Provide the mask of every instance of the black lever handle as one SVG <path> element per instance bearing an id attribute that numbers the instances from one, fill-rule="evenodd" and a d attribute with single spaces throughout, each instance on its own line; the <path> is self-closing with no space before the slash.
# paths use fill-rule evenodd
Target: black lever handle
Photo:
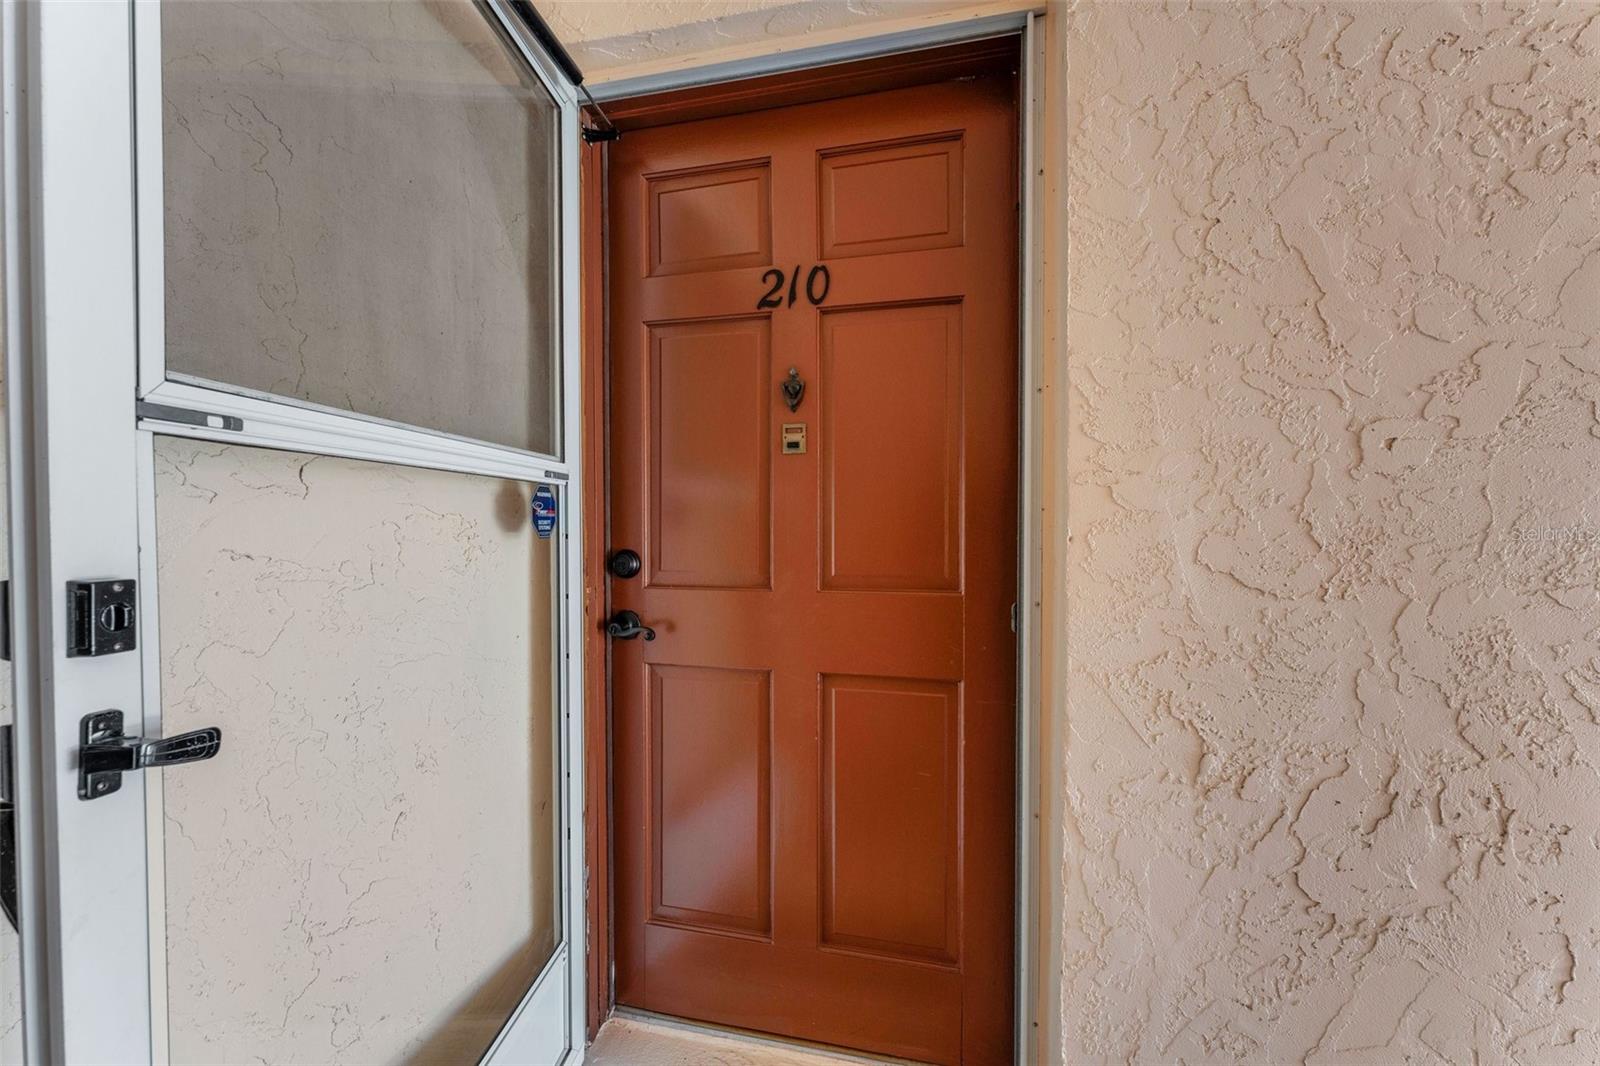
<path id="1" fill-rule="evenodd" d="M 656 640 L 656 633 L 654 629 L 644 624 L 636 612 L 629 610 L 620 610 L 613 615 L 606 625 L 606 632 L 614 638 L 632 640 L 642 635 L 646 641 Z"/>

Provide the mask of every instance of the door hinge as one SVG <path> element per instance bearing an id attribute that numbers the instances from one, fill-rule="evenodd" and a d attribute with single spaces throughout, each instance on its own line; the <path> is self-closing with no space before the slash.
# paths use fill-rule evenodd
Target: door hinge
<path id="1" fill-rule="evenodd" d="M 146 740 L 142 737 L 125 735 L 123 711 L 107 710 L 86 716 L 80 722 L 79 795 L 83 801 L 99 798 L 119 790 L 123 773 L 150 767 L 162 767 L 211 759 L 220 751 L 220 728 L 209 727 L 158 740 Z"/>
<path id="2" fill-rule="evenodd" d="M 91 657 L 136 649 L 136 582 L 132 579 L 113 579 L 100 581 L 75 581 L 67 583 L 68 611 L 68 657 Z"/>
<path id="3" fill-rule="evenodd" d="M 1015 600 L 1011 606 L 1011 629 L 1014 634 L 1018 632 L 1020 622 L 1019 607 Z"/>

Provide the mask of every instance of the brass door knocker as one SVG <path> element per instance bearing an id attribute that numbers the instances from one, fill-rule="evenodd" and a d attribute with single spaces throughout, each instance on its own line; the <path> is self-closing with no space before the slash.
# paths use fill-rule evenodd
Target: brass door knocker
<path id="1" fill-rule="evenodd" d="M 790 412 L 796 412 L 803 398 L 805 390 L 805 382 L 800 378 L 797 368 L 790 367 L 787 380 L 781 383 L 780 387 Z"/>

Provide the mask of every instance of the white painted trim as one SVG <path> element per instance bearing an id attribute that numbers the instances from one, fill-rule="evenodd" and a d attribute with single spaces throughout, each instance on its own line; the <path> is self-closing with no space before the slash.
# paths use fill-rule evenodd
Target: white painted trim
<path id="1" fill-rule="evenodd" d="M 9 552 L 14 733 L 14 789 L 16 805 L 17 887 L 22 1002 L 23 1062 L 52 1062 L 60 1058 L 51 1041 L 52 1000 L 46 967 L 43 788 L 37 754 L 40 729 L 40 647 L 35 576 L 38 571 L 35 448 L 33 332 L 32 319 L 31 131 L 27 95 L 27 5 L 6 2 L 0 9 L 0 165 L 3 169 L 4 296 L 6 433 L 7 439 L 6 486 L 9 520 Z"/>
<path id="2" fill-rule="evenodd" d="M 216 424 L 203 426 L 165 420 L 154 414 L 140 417 L 140 426 L 173 435 L 426 467 L 448 471 L 533 480 L 564 480 L 570 477 L 570 464 L 553 458 L 314 405 L 195 383 L 199 379 L 165 380 L 144 398 L 149 402 L 218 417 Z M 229 430 L 220 423 L 223 417 L 240 419 L 243 429 Z"/>
<path id="3" fill-rule="evenodd" d="M 566 915 L 564 938 L 568 945 L 567 1046 L 574 1062 L 581 1063 L 586 1043 L 586 969 L 588 953 L 584 731 L 585 715 L 584 656 L 584 516 L 588 503 L 584 496 L 583 463 L 583 325 L 581 309 L 582 282 L 580 252 L 582 244 L 580 170 L 581 137 L 578 106 L 574 94 L 562 104 L 560 145 L 562 350 L 566 471 L 570 477 L 558 492 L 565 514 L 560 528 L 566 557 L 560 587 L 566 623 L 559 628 L 564 683 L 561 737 L 565 793 L 563 853 L 566 861 L 564 902 Z"/>
<path id="4" fill-rule="evenodd" d="M 1038 673 L 1040 695 L 1038 785 L 1041 818 L 1036 863 L 1040 876 L 1037 972 L 1039 1005 L 1036 1047 L 1040 1066 L 1064 1063 L 1064 947 L 1067 881 L 1065 850 L 1068 821 L 1066 753 L 1068 749 L 1067 698 L 1068 633 L 1066 552 L 1070 534 L 1067 449 L 1070 393 L 1066 319 L 1068 295 L 1067 60 L 1068 25 L 1065 5 L 1052 0 L 1051 13 L 1042 20 L 1044 55 L 1039 99 L 1043 104 L 1035 156 L 1040 173 L 1038 262 L 1043 268 L 1036 315 L 1040 340 L 1040 394 L 1034 401 L 1040 418 L 1041 596 Z"/>
<path id="5" fill-rule="evenodd" d="M 913 28 L 883 32 L 783 50 L 781 46 L 770 52 L 607 80 L 601 75 L 586 83 L 598 103 L 678 89 L 683 89 L 825 66 L 920 49 L 1020 33 L 1034 9 L 1031 4 L 1020 9 Z"/>
<path id="6" fill-rule="evenodd" d="M 108 708 L 123 709 L 137 727 L 142 690 L 138 655 L 69 660 L 65 586 L 68 580 L 134 576 L 138 567 L 134 421 L 129 410 L 136 386 L 136 318 L 131 86 L 131 21 L 124 3 L 26 4 L 31 244 L 33 399 L 38 469 L 38 625 L 41 695 L 37 749 L 44 792 L 44 909 L 50 986 L 50 1058 L 70 1062 L 143 1062 L 150 1058 L 144 777 L 127 774 L 120 791 L 86 803 L 77 796 L 78 727 L 83 715 Z"/>
<path id="7" fill-rule="evenodd" d="M 1022 61 L 1019 94 L 1020 265 L 1019 280 L 1019 577 L 1017 641 L 1017 784 L 1015 1051 L 1020 1062 L 1034 1062 L 1040 987 L 1038 976 L 1040 794 L 1038 789 L 1040 749 L 1040 627 L 1042 550 L 1039 493 L 1041 446 L 1038 375 L 1042 348 L 1038 309 L 1042 300 L 1040 185 L 1037 147 L 1042 141 L 1043 38 L 1036 15 L 1029 14 L 1022 38 Z"/>

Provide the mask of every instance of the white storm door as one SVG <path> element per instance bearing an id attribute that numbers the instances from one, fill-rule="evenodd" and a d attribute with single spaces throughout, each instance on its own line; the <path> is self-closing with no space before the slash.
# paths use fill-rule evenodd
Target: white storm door
<path id="1" fill-rule="evenodd" d="M 27 273 L 38 475 L 40 758 L 44 791 L 48 1057 L 66 1061 L 564 1062 L 582 1058 L 581 691 L 575 667 L 580 536 L 576 238 L 577 117 L 572 88 L 508 5 L 451 0 L 139 2 L 90 0 L 13 6 L 6 15 L 25 61 L 24 166 L 8 168 L 28 232 L 7 235 Z"/>

